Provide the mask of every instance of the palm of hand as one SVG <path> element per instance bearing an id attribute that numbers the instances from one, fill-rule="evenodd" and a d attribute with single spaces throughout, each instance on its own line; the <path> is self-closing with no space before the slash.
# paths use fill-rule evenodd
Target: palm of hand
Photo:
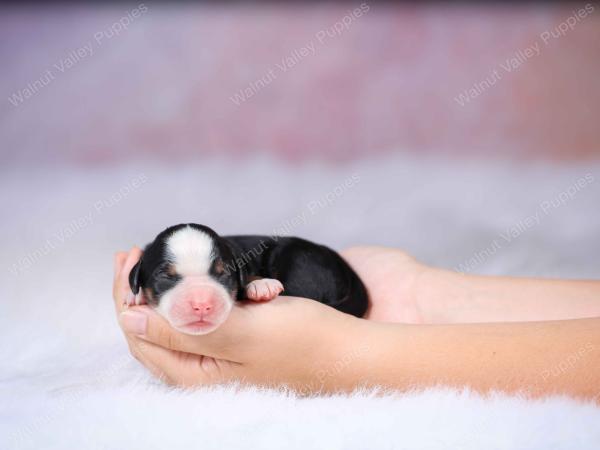
<path id="1" fill-rule="evenodd" d="M 418 306 L 416 284 L 420 276 L 427 268 L 409 255 L 399 250 L 373 246 L 361 246 L 348 249 L 340 253 L 358 274 L 368 289 L 371 304 L 365 318 L 371 320 L 385 322 L 412 323 L 423 323 L 423 319 Z"/>

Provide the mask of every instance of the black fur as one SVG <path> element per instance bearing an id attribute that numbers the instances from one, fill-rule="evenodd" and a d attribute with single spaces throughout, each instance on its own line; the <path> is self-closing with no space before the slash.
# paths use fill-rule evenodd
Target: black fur
<path id="1" fill-rule="evenodd" d="M 166 238 L 179 229 L 186 226 L 196 228 L 211 236 L 215 243 L 210 275 L 220 283 L 238 300 L 245 299 L 245 285 L 256 277 L 277 279 L 284 285 L 283 295 L 304 297 L 316 300 L 346 313 L 361 317 L 365 314 L 368 304 L 367 291 L 358 276 L 338 254 L 327 247 L 294 237 L 256 236 L 220 236 L 211 229 L 202 225 L 192 224 L 181 224 L 169 228 L 159 234 L 153 242 L 146 247 L 141 260 L 131 271 L 129 280 L 132 291 L 136 294 L 141 287 L 146 294 L 148 303 L 157 304 L 160 300 L 161 295 L 178 281 L 179 276 L 170 269 L 166 254 Z"/>

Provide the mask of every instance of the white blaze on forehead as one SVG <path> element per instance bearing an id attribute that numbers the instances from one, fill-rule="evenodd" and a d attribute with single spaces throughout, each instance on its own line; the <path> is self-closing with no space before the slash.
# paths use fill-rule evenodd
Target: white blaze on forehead
<path id="1" fill-rule="evenodd" d="M 176 272 L 182 276 L 187 276 L 207 274 L 211 266 L 213 249 L 213 239 L 207 234 L 199 230 L 188 226 L 173 233 L 166 241 L 168 254 L 169 258 L 174 265 Z"/>

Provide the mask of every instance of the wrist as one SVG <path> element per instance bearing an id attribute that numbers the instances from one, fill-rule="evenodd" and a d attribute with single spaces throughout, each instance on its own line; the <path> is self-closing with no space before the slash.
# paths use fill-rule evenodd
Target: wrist
<path id="1" fill-rule="evenodd" d="M 371 388 L 398 389 L 403 390 L 411 386 L 411 372 L 415 366 L 409 361 L 414 360 L 413 340 L 415 336 L 412 331 L 427 327 L 422 325 L 375 322 L 362 320 L 357 323 L 356 336 L 351 353 L 354 357 L 352 361 L 352 370 L 346 370 L 346 381 L 351 388 Z"/>
<path id="2" fill-rule="evenodd" d="M 406 325 L 381 323 L 347 316 L 341 326 L 337 328 L 337 337 L 333 352 L 329 353 L 325 359 L 327 362 L 315 373 L 316 377 L 321 384 L 321 390 L 325 392 L 349 392 L 359 388 L 369 388 L 381 386 L 390 387 L 390 379 L 402 379 L 402 374 L 395 373 L 403 365 L 395 363 L 402 360 L 404 345 L 398 339 Z"/>
<path id="3" fill-rule="evenodd" d="M 373 345 L 370 338 L 371 333 L 370 325 L 374 323 L 332 310 L 329 319 L 322 323 L 316 335 L 318 339 L 313 344 L 313 349 L 309 358 L 303 358 L 306 363 L 305 377 L 299 390 L 303 394 L 349 392 L 360 386 L 365 377 L 365 367 L 367 367 Z"/>

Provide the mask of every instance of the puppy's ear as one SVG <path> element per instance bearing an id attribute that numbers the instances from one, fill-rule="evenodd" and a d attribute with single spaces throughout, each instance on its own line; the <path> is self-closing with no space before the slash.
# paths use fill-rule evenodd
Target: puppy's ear
<path id="1" fill-rule="evenodd" d="M 141 258 L 135 265 L 130 272 L 129 277 L 129 284 L 132 291 L 134 295 L 137 295 L 140 289 L 140 271 L 142 260 Z"/>

